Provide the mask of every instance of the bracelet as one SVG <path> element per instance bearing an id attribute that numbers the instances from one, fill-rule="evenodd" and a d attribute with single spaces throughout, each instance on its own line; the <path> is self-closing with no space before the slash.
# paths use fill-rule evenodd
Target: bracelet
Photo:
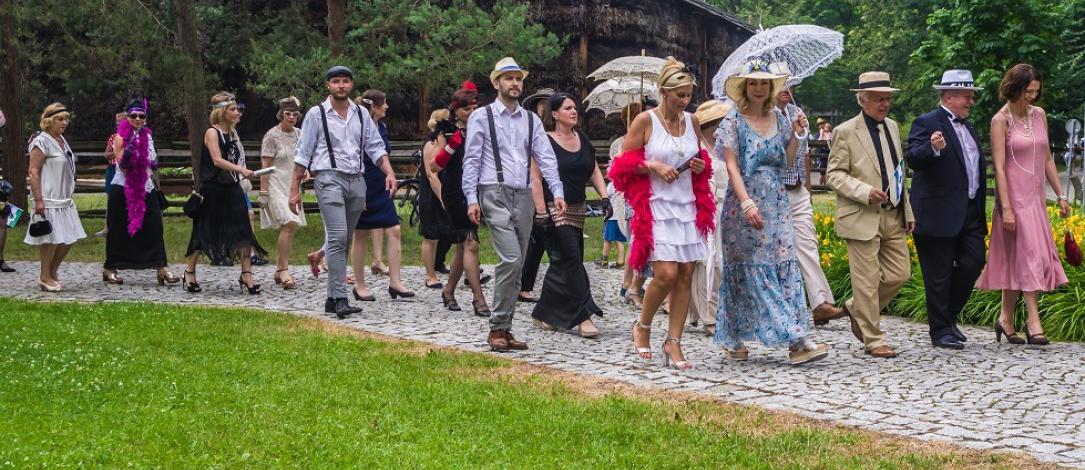
<path id="1" fill-rule="evenodd" d="M 807 128 L 804 133 L 800 136 L 799 134 L 795 133 L 793 133 L 794 137 L 799 140 L 806 140 L 809 135 L 809 131 Z"/>
<path id="2" fill-rule="evenodd" d="M 1068 201 L 1068 200 L 1065 196 L 1061 195 L 1057 195 L 1056 202 L 1061 201 Z"/>
<path id="3" fill-rule="evenodd" d="M 743 212 L 745 213 L 752 209 L 757 208 L 756 203 L 751 199 L 753 198 L 749 198 L 741 202 L 740 206 Z"/>

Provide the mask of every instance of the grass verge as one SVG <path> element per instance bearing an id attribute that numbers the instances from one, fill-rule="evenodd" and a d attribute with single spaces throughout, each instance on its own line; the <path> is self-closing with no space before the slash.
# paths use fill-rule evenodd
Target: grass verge
<path id="1" fill-rule="evenodd" d="M 478 468 L 509 467 L 578 468 L 583 467 L 842 468 L 1034 468 L 1036 462 L 1024 457 L 980 452 L 842 428 L 797 417 L 561 373 L 498 358 L 372 336 L 310 319 L 256 311 L 128 303 L 106 304 L 35 303 L 0 298 L 0 410 L 6 421 L 0 429 L 0 462 L 17 467 L 71 466 L 132 467 L 371 467 Z"/>

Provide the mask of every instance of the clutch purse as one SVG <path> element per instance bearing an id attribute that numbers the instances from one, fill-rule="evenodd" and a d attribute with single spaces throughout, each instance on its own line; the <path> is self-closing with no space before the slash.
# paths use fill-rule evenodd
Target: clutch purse
<path id="1" fill-rule="evenodd" d="M 28 228 L 28 234 L 32 237 L 42 237 L 51 234 L 53 230 L 51 223 L 42 216 L 36 214 L 31 217 L 31 222 Z M 40 219 L 41 220 L 33 221 L 36 219 Z"/>
<path id="2" fill-rule="evenodd" d="M 184 214 L 190 218 L 194 219 L 198 218 L 203 202 L 203 196 L 198 192 L 194 190 L 184 204 L 183 209 Z"/>

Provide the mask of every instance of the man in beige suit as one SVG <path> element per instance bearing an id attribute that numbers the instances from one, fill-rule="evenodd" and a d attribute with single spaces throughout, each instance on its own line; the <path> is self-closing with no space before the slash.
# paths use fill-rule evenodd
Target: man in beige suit
<path id="1" fill-rule="evenodd" d="M 890 76 L 883 72 L 866 72 L 859 76 L 859 88 L 853 89 L 863 112 L 836 128 L 827 171 L 828 184 L 836 193 L 836 233 L 847 242 L 853 295 L 844 305 L 851 317 L 852 331 L 864 343 L 866 353 L 875 357 L 888 358 L 896 356 L 896 352 L 886 344 L 880 324 L 880 313 L 895 296 L 910 276 L 910 258 L 907 245 L 907 234 L 914 229 L 914 221 L 904 182 L 903 152 L 897 123 L 887 117 L 896 88 L 890 87 Z"/>

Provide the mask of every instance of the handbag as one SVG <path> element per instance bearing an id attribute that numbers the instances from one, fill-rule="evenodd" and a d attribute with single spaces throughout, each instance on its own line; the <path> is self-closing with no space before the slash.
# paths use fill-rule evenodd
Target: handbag
<path id="1" fill-rule="evenodd" d="M 204 198 L 199 192 L 194 189 L 183 205 L 183 211 L 186 216 L 192 219 L 198 219 L 202 206 Z"/>
<path id="2" fill-rule="evenodd" d="M 1081 266 L 1083 261 L 1083 254 L 1081 249 L 1071 232 L 1067 229 L 1064 236 L 1064 248 L 1068 264 L 1075 267 Z"/>
<path id="3" fill-rule="evenodd" d="M 28 234 L 32 237 L 42 237 L 51 234 L 53 230 L 51 223 L 43 216 L 37 214 L 31 215 L 31 222 L 28 229 Z M 40 219 L 35 222 L 34 219 Z"/>
<path id="4" fill-rule="evenodd" d="M 170 205 L 169 201 L 161 190 L 159 181 L 157 176 L 152 176 L 152 180 L 153 186 L 156 192 L 156 197 L 158 201 L 159 205 L 160 211 L 164 213 Z"/>

